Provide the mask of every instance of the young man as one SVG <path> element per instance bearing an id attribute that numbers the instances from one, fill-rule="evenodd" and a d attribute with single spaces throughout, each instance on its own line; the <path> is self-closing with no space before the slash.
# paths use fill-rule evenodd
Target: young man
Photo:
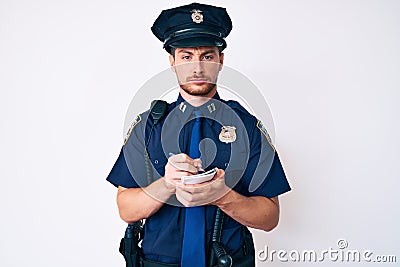
<path id="1" fill-rule="evenodd" d="M 217 80 L 224 61 L 223 50 L 226 46 L 225 38 L 230 32 L 233 24 L 224 8 L 198 4 L 192 4 L 163 11 L 153 25 L 152 32 L 164 43 L 164 47 L 170 54 L 169 58 L 171 67 L 176 74 L 180 89 L 177 101 L 166 106 L 161 118 L 153 117 L 151 110 L 139 115 L 133 124 L 119 157 L 107 180 L 118 187 L 117 202 L 121 218 L 128 223 L 146 219 L 142 248 L 144 266 L 206 266 L 211 256 L 210 243 L 217 207 L 226 214 L 222 227 L 221 242 L 225 250 L 233 259 L 233 266 L 237 266 L 246 257 L 253 256 L 252 261 L 245 266 L 254 266 L 254 249 L 251 238 L 245 226 L 270 231 L 279 223 L 279 206 L 278 195 L 290 190 L 276 151 L 270 143 L 265 129 L 259 121 L 236 102 L 221 100 L 217 92 Z M 183 184 L 180 177 L 196 175 L 203 168 L 207 170 L 214 168 L 218 171 L 212 180 L 197 184 Z M 264 180 L 260 186 L 250 193 L 249 186 L 254 177 Z"/>

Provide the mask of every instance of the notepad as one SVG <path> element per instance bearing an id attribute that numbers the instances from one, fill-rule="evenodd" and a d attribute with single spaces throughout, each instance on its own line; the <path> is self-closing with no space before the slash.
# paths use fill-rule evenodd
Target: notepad
<path id="1" fill-rule="evenodd" d="M 188 176 L 182 176 L 181 179 L 182 183 L 185 184 L 197 184 L 209 181 L 215 176 L 217 172 L 216 168 L 215 168 L 206 172 L 199 174 Z"/>

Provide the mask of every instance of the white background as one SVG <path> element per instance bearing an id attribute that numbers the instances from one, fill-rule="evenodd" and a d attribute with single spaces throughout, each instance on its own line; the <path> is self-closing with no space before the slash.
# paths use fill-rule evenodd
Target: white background
<path id="1" fill-rule="evenodd" d="M 0 0 L 0 149 L 1 157 L 0 178 L 0 266 L 125 266 L 117 250 L 125 225 L 119 218 L 115 201 L 115 188 L 104 180 L 117 158 L 122 141 L 125 112 L 136 90 L 149 78 L 168 67 L 167 54 L 161 49 L 162 45 L 151 33 L 150 27 L 161 10 L 189 2 L 185 1 L 101 1 L 97 0 L 41 1 Z M 315 0 L 248 1 L 204 1 L 226 7 L 233 20 L 234 27 L 228 41 L 224 63 L 248 76 L 267 97 L 275 119 L 277 148 L 293 190 L 281 197 L 281 223 L 271 234 L 255 231 L 257 249 L 283 249 L 287 251 L 312 249 L 319 251 L 336 247 L 338 238 L 346 238 L 350 249 L 370 250 L 377 254 L 393 254 L 400 260 L 399 197 L 400 102 L 400 1 L 376 0 L 319 1 Z M 274 261 L 259 262 L 257 266 L 308 266 L 309 263 L 285 263 Z M 353 266 L 336 262 L 335 266 Z M 331 265 L 328 260 L 320 265 Z"/>

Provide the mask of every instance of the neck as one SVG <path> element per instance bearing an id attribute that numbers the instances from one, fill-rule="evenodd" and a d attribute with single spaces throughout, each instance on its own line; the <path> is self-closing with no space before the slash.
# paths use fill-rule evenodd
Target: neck
<path id="1" fill-rule="evenodd" d="M 199 96 L 189 94 L 186 92 L 181 88 L 180 89 L 180 93 L 183 99 L 191 105 L 195 107 L 197 107 L 201 106 L 206 103 L 212 98 L 214 97 L 217 91 L 217 86 L 215 86 L 213 90 L 209 93 L 205 95 Z"/>

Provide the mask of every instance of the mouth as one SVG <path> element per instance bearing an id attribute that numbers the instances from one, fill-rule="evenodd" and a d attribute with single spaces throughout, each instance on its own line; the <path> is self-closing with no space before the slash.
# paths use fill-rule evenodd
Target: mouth
<path id="1" fill-rule="evenodd" d="M 195 79 L 191 79 L 188 81 L 189 83 L 198 84 L 208 83 L 208 79 L 204 78 L 193 78 Z"/>

